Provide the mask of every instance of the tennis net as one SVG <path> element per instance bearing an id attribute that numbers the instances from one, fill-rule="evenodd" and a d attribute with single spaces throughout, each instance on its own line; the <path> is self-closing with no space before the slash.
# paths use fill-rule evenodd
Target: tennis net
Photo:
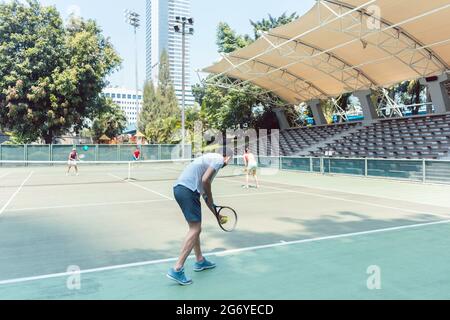
<path id="1" fill-rule="evenodd" d="M 129 162 L 99 161 L 80 161 L 77 163 L 78 171 L 78 176 L 73 167 L 68 174 L 68 161 L 0 161 L 0 187 L 8 187 L 20 185 L 27 176 L 31 174 L 31 178 L 26 183 L 27 186 L 65 185 L 78 184 L 115 183 L 126 181 L 175 181 L 183 171 L 193 160 L 189 159 L 186 160 L 156 160 Z M 242 166 L 234 165 L 230 165 L 220 171 L 217 178 L 238 176 L 243 174 Z"/>

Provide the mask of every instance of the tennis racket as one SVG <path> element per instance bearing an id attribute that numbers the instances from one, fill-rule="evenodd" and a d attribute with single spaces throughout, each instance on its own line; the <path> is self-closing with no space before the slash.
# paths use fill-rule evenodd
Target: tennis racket
<path id="1" fill-rule="evenodd" d="M 238 221 L 238 217 L 236 211 L 230 207 L 220 206 L 218 206 L 214 205 L 215 211 L 215 216 L 219 225 L 219 226 L 223 231 L 228 232 L 232 232 L 236 229 Z M 208 203 L 208 198 L 205 194 L 203 197 L 206 203 Z"/>
<path id="2" fill-rule="evenodd" d="M 236 229 L 238 221 L 238 217 L 236 211 L 230 207 L 216 206 L 215 205 L 216 213 L 216 218 L 221 229 L 226 232 L 232 232 Z"/>

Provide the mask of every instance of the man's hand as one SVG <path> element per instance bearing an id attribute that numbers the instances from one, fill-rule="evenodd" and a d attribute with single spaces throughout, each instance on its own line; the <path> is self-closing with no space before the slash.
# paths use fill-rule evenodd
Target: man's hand
<path id="1" fill-rule="evenodd" d="M 208 207 L 212 213 L 216 215 L 217 214 L 217 210 L 215 205 L 213 201 L 209 200 L 212 198 L 209 198 L 206 194 L 206 192 L 203 196 L 205 202 Z"/>

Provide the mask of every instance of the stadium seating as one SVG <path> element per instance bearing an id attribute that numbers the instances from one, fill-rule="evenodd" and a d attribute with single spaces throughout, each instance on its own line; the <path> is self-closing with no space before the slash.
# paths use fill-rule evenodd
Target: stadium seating
<path id="1" fill-rule="evenodd" d="M 304 150 L 310 148 L 335 136 L 355 128 L 362 125 L 359 121 L 352 123 L 340 124 L 324 126 L 305 127 L 285 130 L 281 132 L 280 139 L 280 152 L 286 156 L 298 155 Z"/>
<path id="2" fill-rule="evenodd" d="M 309 156 L 325 156 L 326 151 L 333 150 L 335 157 L 412 159 L 444 159 L 450 156 L 450 114 L 444 114 L 380 120 L 365 126 L 361 125 L 347 134 L 344 132 L 350 128 L 344 125 L 334 126 L 293 129 L 284 131 L 281 136 L 281 147 L 284 155 L 301 154 L 301 151 L 307 149 Z M 317 148 L 309 148 L 316 143 Z M 325 145 L 318 142 L 326 140 Z M 338 138 L 332 136 L 341 133 Z"/>

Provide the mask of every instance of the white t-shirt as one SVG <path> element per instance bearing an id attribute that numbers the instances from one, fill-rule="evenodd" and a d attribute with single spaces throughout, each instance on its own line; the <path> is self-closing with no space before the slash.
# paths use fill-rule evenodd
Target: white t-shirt
<path id="1" fill-rule="evenodd" d="M 218 154 L 207 154 L 194 160 L 184 171 L 179 178 L 175 185 L 176 186 L 180 185 L 184 186 L 192 191 L 201 193 L 202 195 L 204 192 L 202 183 L 202 179 L 204 175 L 209 168 L 213 168 L 217 174 L 219 170 L 223 168 L 224 163 L 224 159 L 222 155 Z"/>

